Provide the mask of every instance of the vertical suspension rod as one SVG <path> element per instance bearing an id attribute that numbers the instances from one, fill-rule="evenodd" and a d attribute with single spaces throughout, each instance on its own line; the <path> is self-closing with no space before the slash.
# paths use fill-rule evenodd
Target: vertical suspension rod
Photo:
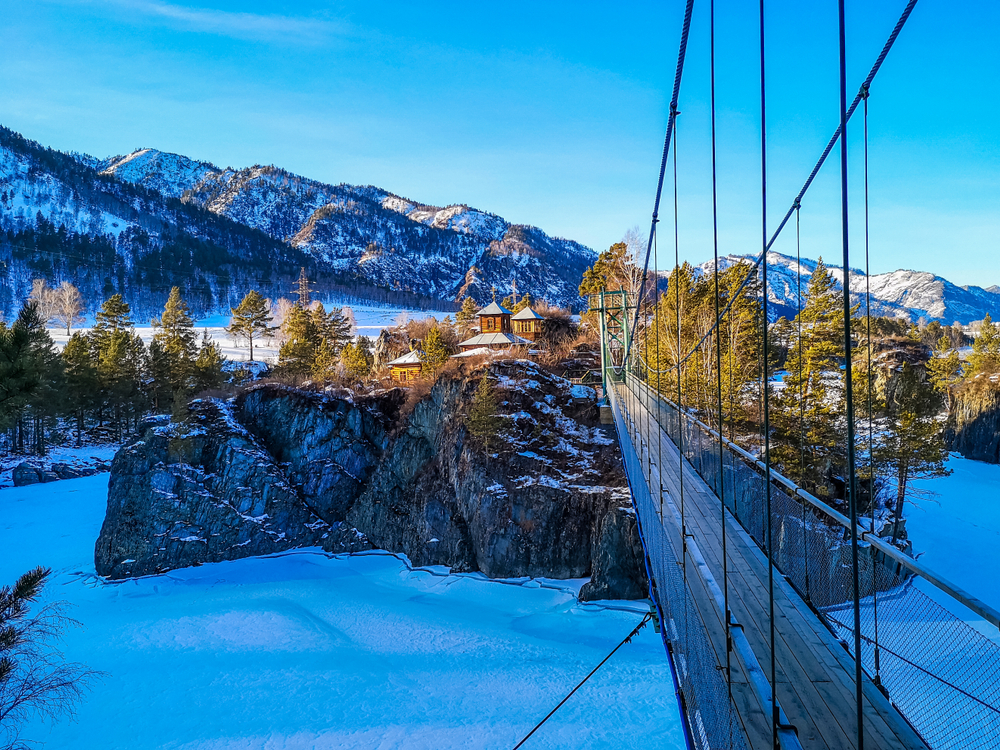
<path id="1" fill-rule="evenodd" d="M 762 272 L 762 355 L 761 378 L 763 405 L 763 428 L 765 475 L 766 534 L 767 542 L 769 618 L 770 679 L 772 687 L 771 716 L 773 748 L 779 748 L 778 735 L 779 715 L 776 691 L 775 620 L 773 567 L 773 525 L 772 521 L 769 404 L 768 365 L 769 356 L 768 331 L 767 249 L 768 245 L 767 218 L 766 90 L 765 45 L 765 0 L 760 0 L 759 5 L 761 127 L 761 168 Z"/>
<path id="2" fill-rule="evenodd" d="M 845 389 L 845 406 L 847 426 L 848 499 L 851 527 L 852 574 L 854 599 L 854 646 L 856 691 L 857 749 L 864 750 L 863 703 L 863 678 L 860 623 L 860 604 L 857 490 L 856 479 L 851 327 L 849 227 L 847 123 L 846 72 L 846 39 L 845 0 L 838 0 L 840 101 L 841 136 L 840 143 L 843 265 L 845 278 L 843 299 L 844 309 Z"/>
<path id="3" fill-rule="evenodd" d="M 722 331 L 721 326 L 716 332 L 715 338 L 716 348 L 716 387 L 719 439 L 719 466 L 718 493 L 720 500 L 720 508 L 722 539 L 722 570 L 725 616 L 726 660 L 726 678 L 730 709 L 732 711 L 732 668 L 731 664 L 732 636 L 730 628 L 732 618 L 729 601 L 727 536 L 726 525 L 724 444 L 723 439 L 722 364 Z M 718 318 L 720 305 L 718 227 L 717 178 L 717 133 L 716 110 L 715 41 L 715 0 L 710 0 L 710 77 L 712 164 L 713 242 L 714 276 L 714 302 L 716 318 Z"/>

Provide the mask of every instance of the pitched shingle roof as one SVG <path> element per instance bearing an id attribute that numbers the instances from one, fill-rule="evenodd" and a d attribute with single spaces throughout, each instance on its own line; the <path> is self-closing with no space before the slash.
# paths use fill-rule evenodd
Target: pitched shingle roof
<path id="1" fill-rule="evenodd" d="M 511 311 L 505 308 L 494 301 L 492 303 L 478 312 L 477 315 L 481 316 L 488 315 L 507 315 L 511 314 Z"/>

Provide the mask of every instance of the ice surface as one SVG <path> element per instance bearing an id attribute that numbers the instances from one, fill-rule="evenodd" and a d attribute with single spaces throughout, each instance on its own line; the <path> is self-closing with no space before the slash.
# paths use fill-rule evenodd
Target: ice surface
<path id="1" fill-rule="evenodd" d="M 958 454 L 952 454 L 946 465 L 955 472 L 949 477 L 914 481 L 914 488 L 935 493 L 924 499 L 917 499 L 906 506 L 907 535 L 913 542 L 915 552 L 923 563 L 995 608 L 1000 608 L 1000 578 L 997 574 L 997 551 L 1000 547 L 1000 466 L 963 458 Z"/>
<path id="2" fill-rule="evenodd" d="M 66 635 L 66 656 L 108 673 L 83 702 L 76 723 L 32 724 L 24 734 L 52 748 L 92 749 L 285 750 L 340 748 L 510 748 L 621 640 L 640 618 L 636 603 L 579 604 L 573 596 L 581 581 L 528 581 L 534 588 L 488 581 L 477 575 L 449 575 L 443 570 L 412 570 L 398 558 L 382 554 L 330 557 L 316 550 L 202 566 L 110 585 L 94 576 L 93 547 L 105 512 L 107 474 L 0 492 L 0 581 L 8 582 L 33 565 L 50 565 L 56 575 L 46 594 L 72 602 L 71 614 L 85 626 Z M 668 666 L 659 637 L 648 627 L 608 663 L 530 740 L 532 748 L 682 748 L 683 740 Z"/>

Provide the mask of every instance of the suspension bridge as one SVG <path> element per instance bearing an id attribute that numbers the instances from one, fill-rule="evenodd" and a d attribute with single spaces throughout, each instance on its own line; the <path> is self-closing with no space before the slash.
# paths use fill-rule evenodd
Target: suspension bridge
<path id="1" fill-rule="evenodd" d="M 1000 612 L 914 559 L 876 524 L 876 517 L 864 518 L 859 506 L 859 476 L 874 460 L 859 443 L 851 356 L 860 336 L 851 330 L 853 297 L 862 297 L 866 316 L 870 308 L 867 290 L 852 290 L 850 275 L 845 273 L 843 350 L 847 461 L 842 512 L 777 471 L 771 456 L 767 252 L 794 215 L 796 220 L 810 185 L 839 142 L 844 268 L 850 268 L 846 127 L 859 107 L 865 116 L 865 260 L 867 276 L 868 163 L 867 116 L 870 87 L 918 0 L 910 0 L 850 106 L 847 102 L 845 0 L 839 0 L 840 123 L 775 232 L 768 234 L 764 0 L 760 0 L 761 152 L 762 241 L 757 262 L 745 264 L 743 280 L 720 291 L 716 192 L 715 7 L 709 0 L 714 236 L 714 320 L 691 347 L 682 346 L 680 284 L 674 284 L 676 320 L 662 325 L 660 278 L 655 249 L 661 197 L 672 153 L 674 182 L 674 270 L 680 269 L 677 217 L 676 149 L 672 146 L 694 0 L 687 0 L 649 240 L 638 289 L 605 290 L 589 298 L 589 308 L 600 322 L 603 390 L 617 430 L 644 548 L 651 595 L 673 671 L 691 748 L 878 749 L 1000 748 Z M 738 428 L 732 386 L 724 400 L 723 378 L 733 376 L 732 349 L 739 338 L 759 348 L 754 386 L 742 386 L 758 403 L 756 436 Z M 759 306 L 755 332 L 735 320 L 741 297 L 753 297 Z M 677 338 L 665 359 L 659 337 L 673 325 Z M 696 398 L 684 390 L 693 369 L 701 372 Z"/>

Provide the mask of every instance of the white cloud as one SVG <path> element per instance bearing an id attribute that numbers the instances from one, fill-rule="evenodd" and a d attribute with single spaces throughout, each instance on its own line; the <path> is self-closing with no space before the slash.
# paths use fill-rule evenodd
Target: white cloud
<path id="1" fill-rule="evenodd" d="M 256 41 L 280 43 L 316 43 L 345 31 L 344 27 L 329 20 L 238 12 L 207 8 L 192 7 L 153 0 L 103 0 L 99 2 L 84 0 L 84 4 L 102 7 L 116 6 L 129 14 L 134 14 L 148 20 L 156 21 L 188 31 L 212 34 Z M 137 19 L 125 17 L 126 22 Z"/>

